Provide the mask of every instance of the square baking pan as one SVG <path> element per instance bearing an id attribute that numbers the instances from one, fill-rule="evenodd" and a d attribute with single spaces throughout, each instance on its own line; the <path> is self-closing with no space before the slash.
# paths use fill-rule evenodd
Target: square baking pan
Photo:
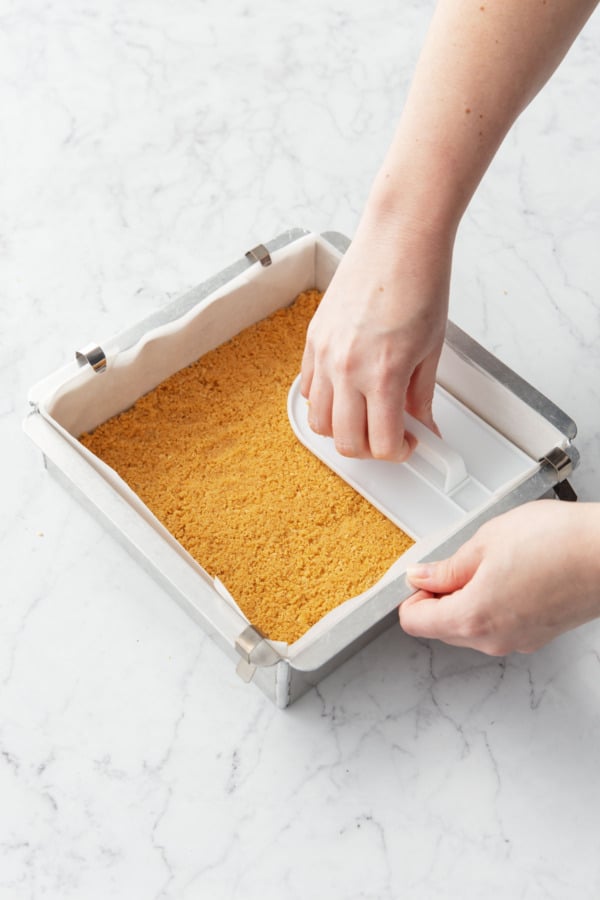
<path id="1" fill-rule="evenodd" d="M 406 465 L 338 458 L 331 441 L 307 433 L 306 412 L 294 385 L 289 393 L 291 426 L 312 451 L 394 520 L 386 504 L 395 497 L 401 513 L 396 521 L 416 541 L 370 589 L 335 608 L 292 644 L 271 641 L 249 623 L 234 600 L 172 536 L 117 473 L 86 449 L 77 438 L 125 409 L 173 374 L 311 288 L 326 289 L 350 241 L 334 231 L 318 234 L 296 228 L 254 248 L 232 265 L 121 334 L 77 351 L 74 360 L 36 385 L 30 392 L 31 411 L 23 427 L 43 453 L 47 467 L 126 545 L 138 561 L 217 643 L 234 662 L 242 680 L 256 684 L 278 707 L 286 707 L 397 619 L 397 606 L 414 591 L 405 580 L 405 568 L 416 561 L 446 557 L 453 552 L 488 519 L 520 504 L 551 494 L 564 499 L 575 498 L 567 480 L 578 460 L 575 423 L 554 404 L 450 322 L 438 370 L 434 409 L 444 440 L 420 433 L 417 452 Z"/>

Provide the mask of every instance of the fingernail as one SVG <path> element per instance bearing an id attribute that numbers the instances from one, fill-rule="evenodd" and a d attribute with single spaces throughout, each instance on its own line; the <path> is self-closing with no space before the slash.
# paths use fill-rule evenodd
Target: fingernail
<path id="1" fill-rule="evenodd" d="M 416 565 L 407 567 L 406 576 L 409 581 L 425 581 L 434 575 L 434 564 L 418 564 Z"/>

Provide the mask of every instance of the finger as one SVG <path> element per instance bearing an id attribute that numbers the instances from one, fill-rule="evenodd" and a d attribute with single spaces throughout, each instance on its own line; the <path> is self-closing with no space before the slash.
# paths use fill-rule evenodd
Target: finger
<path id="1" fill-rule="evenodd" d="M 455 646 L 467 646 L 467 641 L 460 635 L 451 597 L 435 598 L 429 591 L 419 591 L 400 604 L 399 617 L 401 628 L 410 636 L 441 640 Z"/>
<path id="2" fill-rule="evenodd" d="M 341 385 L 334 385 L 332 408 L 332 428 L 336 449 L 341 455 L 351 457 L 366 457 L 369 453 L 367 438 L 367 414 L 365 397 L 357 390 Z"/>
<path id="3" fill-rule="evenodd" d="M 418 444 L 418 440 L 411 432 L 405 431 L 404 434 L 404 440 L 408 447 L 408 451 L 407 456 L 402 461 L 406 461 L 414 451 Z"/>
<path id="4" fill-rule="evenodd" d="M 406 460 L 416 445 L 416 438 L 404 432 L 404 418 L 403 414 L 405 391 L 401 390 L 394 393 L 371 392 L 367 397 L 367 428 L 369 451 L 374 458 L 401 462 Z"/>
<path id="5" fill-rule="evenodd" d="M 307 339 L 304 350 L 301 366 L 301 370 L 300 389 L 301 395 L 307 399 L 309 398 L 314 371 L 314 352 L 312 346 Z"/>
<path id="6" fill-rule="evenodd" d="M 441 436 L 433 417 L 432 405 L 435 386 L 437 369 L 441 347 L 440 349 L 428 355 L 414 371 L 406 394 L 406 407 L 407 411 Z"/>
<path id="7" fill-rule="evenodd" d="M 317 376 L 313 376 L 308 400 L 309 404 L 308 413 L 308 424 L 315 433 L 326 436 L 333 436 L 333 431 L 332 420 L 333 388 L 330 382 Z"/>
<path id="8" fill-rule="evenodd" d="M 500 628 L 486 615 L 477 614 L 477 605 L 478 593 L 469 584 L 465 589 L 442 597 L 434 597 L 429 591 L 419 591 L 402 603 L 399 609 L 400 625 L 407 634 L 416 637 L 436 639 L 453 646 L 470 648 L 491 656 L 505 656 L 512 652 L 533 652 L 535 645 L 525 649 L 520 636 Z"/>
<path id="9" fill-rule="evenodd" d="M 475 543 L 469 541 L 464 545 L 451 557 L 445 560 L 409 566 L 406 573 L 409 583 L 418 588 L 428 591 L 433 594 L 450 594 L 465 586 L 472 578 L 478 567 L 481 557 L 481 552 Z"/>

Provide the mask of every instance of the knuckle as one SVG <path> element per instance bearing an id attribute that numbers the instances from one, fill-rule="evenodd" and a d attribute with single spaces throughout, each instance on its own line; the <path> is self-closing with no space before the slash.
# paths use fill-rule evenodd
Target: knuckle
<path id="1" fill-rule="evenodd" d="M 335 446 L 338 453 L 343 456 L 351 458 L 357 455 L 354 448 L 353 444 L 349 442 L 341 441 L 337 438 L 335 441 Z"/>
<path id="2" fill-rule="evenodd" d="M 346 379 L 355 374 L 358 368 L 358 359 L 354 354 L 350 353 L 338 354 L 333 358 L 333 369 L 335 376 L 342 379 Z"/>
<path id="3" fill-rule="evenodd" d="M 392 461 L 396 460 L 399 455 L 399 449 L 396 442 L 389 436 L 378 436 L 374 439 L 370 439 L 370 450 L 371 454 L 374 459 Z"/>
<path id="4" fill-rule="evenodd" d="M 473 647 L 486 655 L 494 657 L 503 657 L 514 651 L 514 644 L 506 634 L 501 634 L 496 631 L 488 620 L 483 626 L 478 634 L 473 635 Z"/>
<path id="5" fill-rule="evenodd" d="M 349 438 L 337 436 L 334 435 L 335 440 L 334 441 L 337 452 L 344 457 L 356 458 L 364 455 L 364 448 L 358 445 L 357 442 Z"/>
<path id="6" fill-rule="evenodd" d="M 372 370 L 372 377 L 373 393 L 386 403 L 395 404 L 402 385 L 402 369 L 397 360 L 390 359 L 388 355 L 380 355 Z"/>
<path id="7" fill-rule="evenodd" d="M 473 644 L 477 642 L 480 645 L 488 642 L 489 638 L 489 622 L 487 618 L 477 611 L 473 611 L 462 617 L 458 625 L 458 633 L 461 638 L 467 642 Z"/>
<path id="8" fill-rule="evenodd" d="M 317 343 L 314 324 L 314 319 L 309 325 L 306 332 L 305 343 L 305 353 L 308 352 L 313 353 L 316 349 Z"/>
<path id="9" fill-rule="evenodd" d="M 312 417 L 309 421 L 309 425 L 312 431 L 322 436 L 331 436 L 332 432 L 331 430 L 331 426 L 326 423 L 322 420 L 313 420 Z"/>
<path id="10" fill-rule="evenodd" d="M 374 368 L 372 374 L 373 392 L 381 400 L 386 400 L 392 395 L 395 384 L 395 374 L 386 362 L 380 361 Z"/>
<path id="11" fill-rule="evenodd" d="M 334 373 L 340 376 L 345 377 L 353 375 L 360 371 L 365 364 L 365 348 L 360 346 L 360 338 L 354 337 L 341 340 L 331 348 L 331 361 Z"/>

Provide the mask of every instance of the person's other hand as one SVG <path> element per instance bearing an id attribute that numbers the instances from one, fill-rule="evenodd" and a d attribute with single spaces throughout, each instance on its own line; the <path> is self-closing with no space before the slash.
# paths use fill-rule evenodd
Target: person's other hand
<path id="1" fill-rule="evenodd" d="M 438 639 L 453 645 L 470 647 L 495 656 L 516 652 L 527 653 L 535 651 L 560 634 L 600 615 L 600 504 L 577 504 L 545 499 L 521 506 L 488 522 L 452 557 L 444 561 L 408 568 L 408 581 L 419 590 L 399 606 L 400 625 L 410 635 Z"/>
<path id="2" fill-rule="evenodd" d="M 372 457 L 400 461 L 407 458 L 417 441 L 405 433 L 403 414 L 405 409 L 436 432 L 431 409 L 436 370 L 446 329 L 452 242 L 414 231 L 362 227 L 345 255 L 309 326 L 302 365 L 301 392 L 309 402 L 309 423 L 314 432 L 334 438 L 337 451 L 344 455 L 354 457 Z"/>

